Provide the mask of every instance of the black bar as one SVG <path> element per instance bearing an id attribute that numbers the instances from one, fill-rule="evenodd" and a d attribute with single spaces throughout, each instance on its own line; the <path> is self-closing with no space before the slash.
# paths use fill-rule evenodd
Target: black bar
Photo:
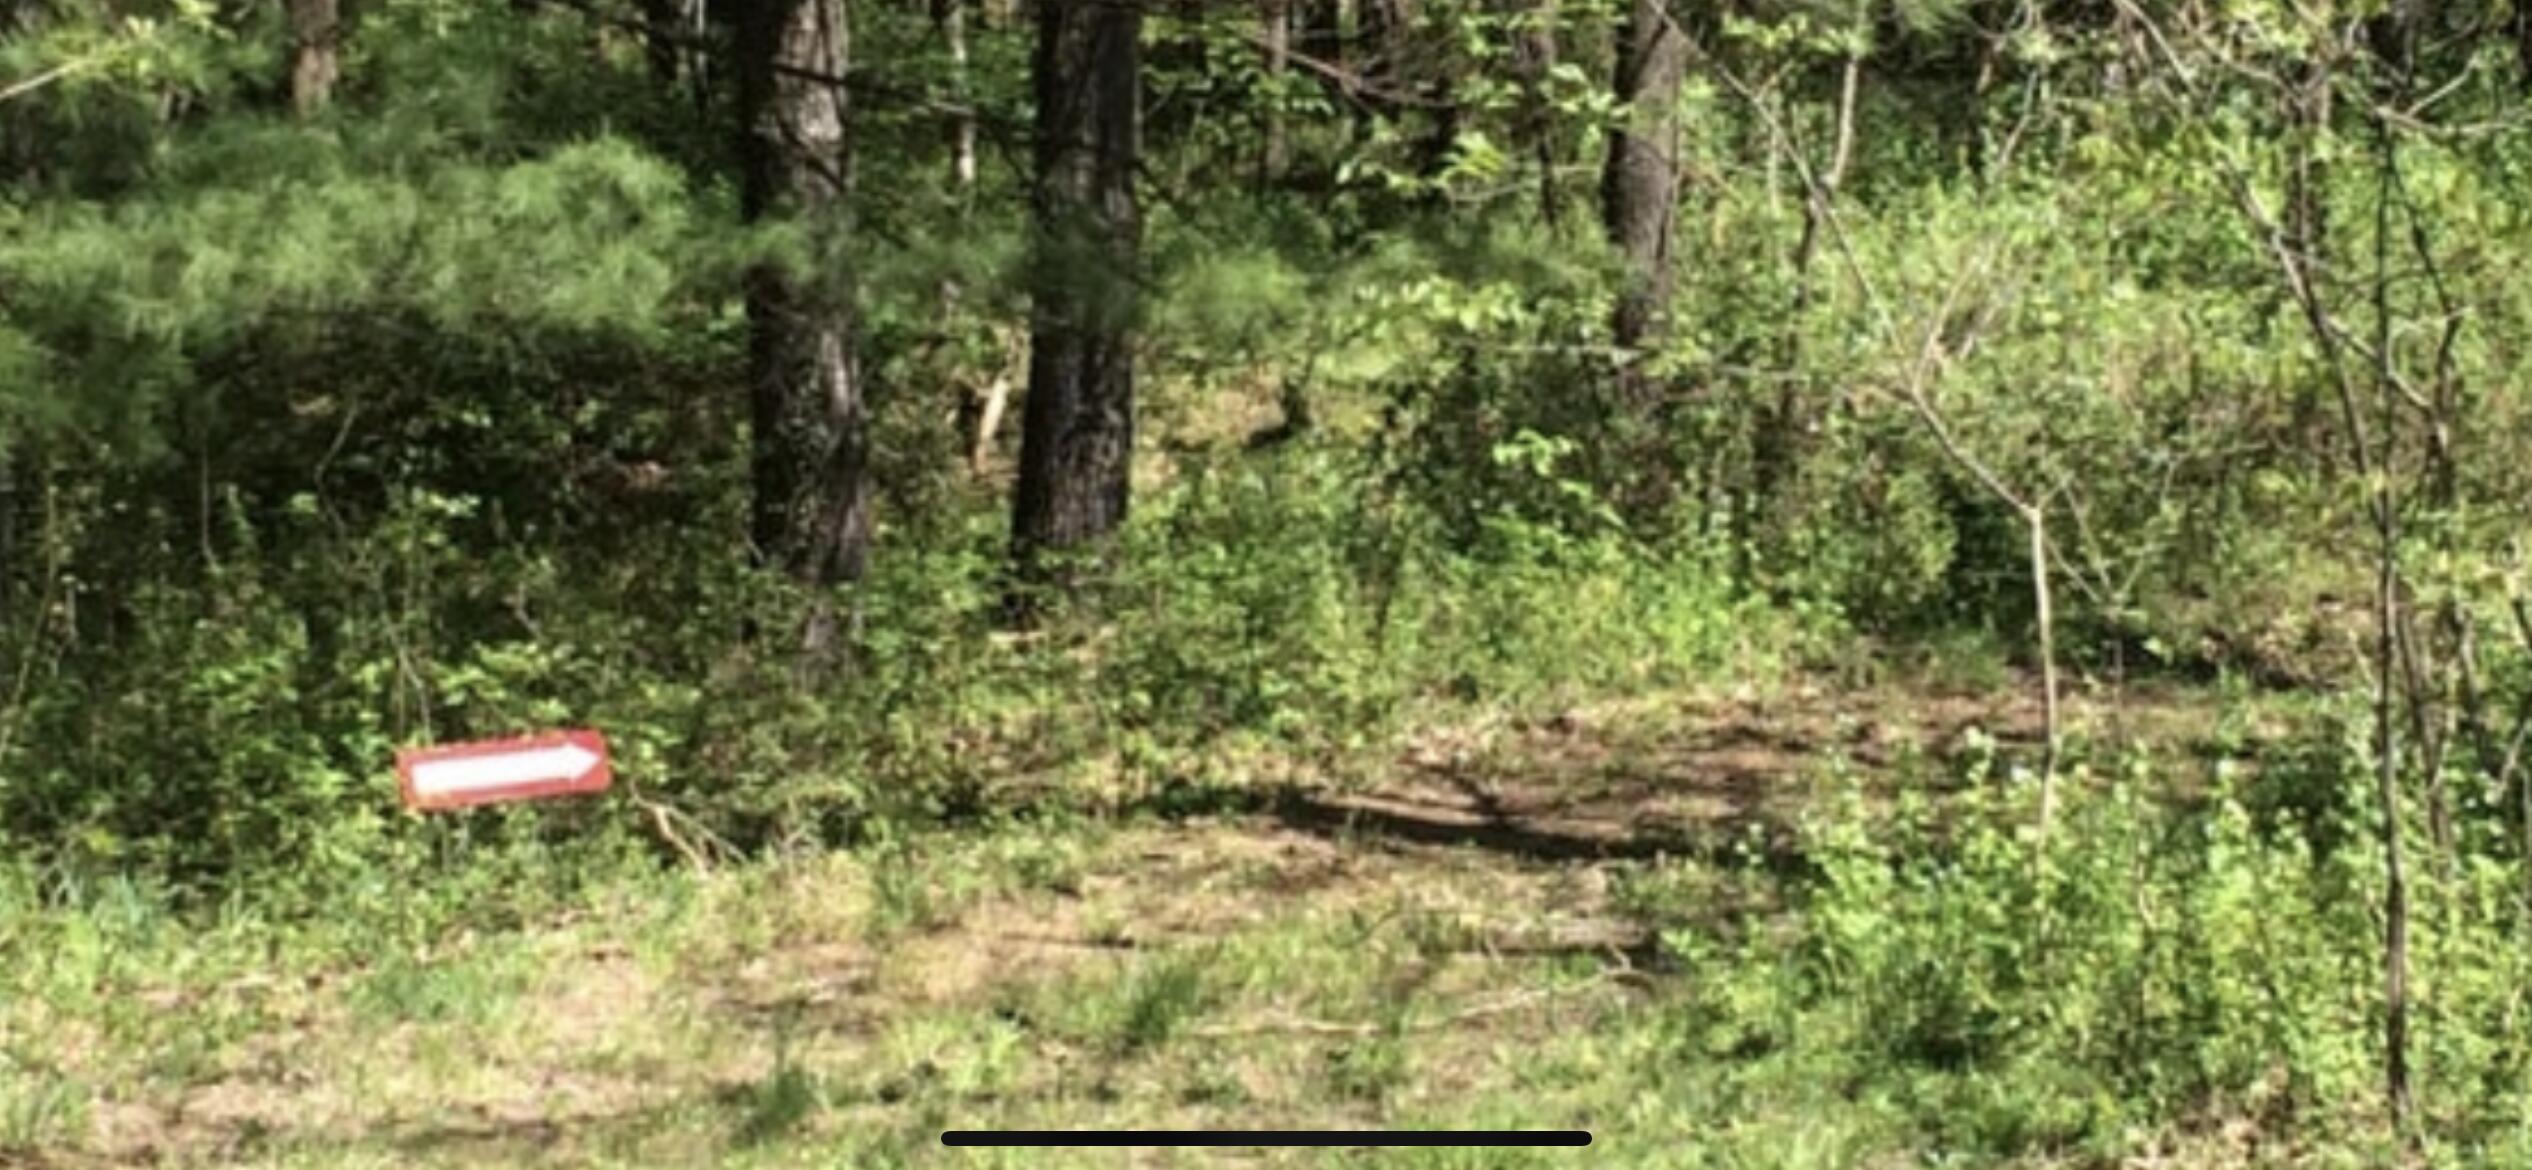
<path id="1" fill-rule="evenodd" d="M 943 1146 L 1042 1147 L 1241 1146 L 1257 1147 L 1582 1147 L 1591 1144 L 1591 1134 L 1581 1130 L 1114 1130 L 951 1130 L 942 1132 Z"/>

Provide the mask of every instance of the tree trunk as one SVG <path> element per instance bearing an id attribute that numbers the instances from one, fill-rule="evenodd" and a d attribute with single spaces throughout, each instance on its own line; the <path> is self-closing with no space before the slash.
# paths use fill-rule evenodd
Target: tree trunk
<path id="1" fill-rule="evenodd" d="M 2525 0 L 2516 0 L 2513 16 L 2513 30 L 2517 53 L 2519 82 L 2525 90 L 2532 91 L 2532 3 Z"/>
<path id="2" fill-rule="evenodd" d="M 1140 224 L 1135 188 L 1139 141 L 1141 7 L 1086 0 L 1043 0 L 1037 6 L 1037 39 L 1033 78 L 1036 106 L 1032 336 L 1013 527 L 1015 565 L 1023 585 L 1072 580 L 1051 555 L 1081 551 L 1117 529 L 1127 513 L 1133 425 L 1134 369 L 1131 342 Z M 1025 618 L 1029 600 L 1016 598 Z"/>
<path id="3" fill-rule="evenodd" d="M 1260 186 L 1271 185 L 1282 177 L 1288 165 L 1289 151 L 1285 119 L 1281 109 L 1281 84 L 1289 67 L 1291 25 L 1291 0 L 1261 0 L 1260 10 L 1265 74 L 1275 91 L 1269 94 L 1265 110 L 1260 163 Z"/>
<path id="4" fill-rule="evenodd" d="M 680 71 L 682 24 L 684 14 L 680 0 L 639 0 L 644 27 L 644 46 L 647 63 L 655 81 L 664 88 L 674 87 Z"/>
<path id="5" fill-rule="evenodd" d="M 2409 78 L 2416 70 L 2419 34 L 2425 11 L 2416 0 L 2393 0 L 2386 8 L 2366 21 L 2365 34 L 2375 56 L 2399 78 Z"/>
<path id="6" fill-rule="evenodd" d="M 973 98 L 969 81 L 970 54 L 967 33 L 966 0 L 933 0 L 931 7 L 932 18 L 950 59 L 953 91 L 959 110 L 951 116 L 951 176 L 961 215 L 965 213 L 975 184 L 977 171 L 977 121 L 972 109 Z"/>
<path id="7" fill-rule="evenodd" d="M 752 441 L 753 537 L 759 559 L 812 586 L 859 580 L 864 571 L 871 526 L 865 401 L 855 362 L 853 323 L 844 274 L 832 270 L 849 181 L 845 93 L 839 85 L 800 76 L 841 77 L 847 66 L 847 36 L 841 0 L 773 0 L 741 8 L 736 30 L 743 164 L 741 205 L 750 223 L 789 215 L 802 221 L 815 266 L 805 277 L 771 262 L 749 273 L 747 296 Z M 833 634 L 831 619 L 821 610 L 803 641 L 813 655 L 825 652 Z"/>
<path id="8" fill-rule="evenodd" d="M 325 107 L 339 78 L 339 0 L 289 0 L 288 13 L 293 42 L 291 93 L 294 109 L 304 117 Z"/>
<path id="9" fill-rule="evenodd" d="M 1394 73 L 1401 64 L 1401 42 L 1411 30 L 1415 16 L 1414 0 L 1363 0 L 1359 10 L 1358 58 L 1366 64 L 1365 73 L 1382 76 Z"/>
<path id="10" fill-rule="evenodd" d="M 931 0 L 930 15 L 950 59 L 952 89 L 959 109 L 951 115 L 949 126 L 949 179 L 954 205 L 952 216 L 957 231 L 966 231 L 973 203 L 977 174 L 977 119 L 972 110 L 969 80 L 970 57 L 965 0 Z M 981 386 L 964 377 L 957 378 L 958 394 L 955 414 L 966 466 L 972 476 L 984 474 L 1007 394 L 1008 382 L 999 369 Z M 955 279 L 943 279 L 938 291 L 942 327 L 953 330 L 959 327 L 959 309 L 963 291 Z"/>
<path id="11" fill-rule="evenodd" d="M 1546 91 L 1547 77 L 1556 65 L 1558 53 L 1556 34 L 1557 0 L 1517 0 L 1510 11 L 1513 27 L 1510 57 L 1513 75 L 1521 90 L 1516 115 L 1515 141 L 1528 147 L 1539 170 L 1537 196 L 1541 222 L 1552 230 L 1558 225 L 1555 168 L 1558 161 L 1555 132 L 1556 119 Z"/>
<path id="12" fill-rule="evenodd" d="M 1613 343 L 1624 352 L 1619 376 L 1622 399 L 1633 406 L 1646 405 L 1651 392 L 1635 351 L 1658 342 L 1665 331 L 1674 282 L 1670 257 L 1678 189 L 1676 158 L 1677 104 L 1689 48 L 1677 27 L 1667 17 L 1662 0 L 1631 0 L 1618 47 L 1613 94 L 1629 109 L 1623 126 L 1611 135 L 1603 183 L 1603 217 L 1608 236 L 1624 260 L 1627 281 L 1613 312 Z"/>
<path id="13" fill-rule="evenodd" d="M 1333 65 L 1343 63 L 1346 57 L 1343 30 L 1343 14 L 1340 0 L 1299 0 L 1299 11 L 1301 52 L 1321 62 Z"/>
<path id="14" fill-rule="evenodd" d="M 1780 343 L 1780 367 L 1790 375 L 1781 379 L 1754 446 L 1752 508 L 1774 499 L 1781 486 L 1792 481 L 1806 453 L 1807 438 L 1816 428 L 1816 406 L 1806 405 L 1803 382 L 1795 375 L 1801 370 L 1803 324 L 1812 300 L 1811 272 L 1818 255 L 1832 201 L 1837 196 L 1852 156 L 1862 57 L 1850 54 L 1843 64 L 1835 117 L 1835 134 L 1830 158 L 1804 202 L 1803 226 L 1792 261 L 1793 298 Z"/>
<path id="15" fill-rule="evenodd" d="M 1417 0 L 1360 0 L 1353 66 L 1365 85 L 1384 93 L 1400 94 L 1414 92 L 1424 86 L 1422 62 L 1418 61 L 1414 49 Z M 1351 107 L 1354 127 L 1364 130 L 1376 117 L 1373 105 L 1348 103 Z"/>

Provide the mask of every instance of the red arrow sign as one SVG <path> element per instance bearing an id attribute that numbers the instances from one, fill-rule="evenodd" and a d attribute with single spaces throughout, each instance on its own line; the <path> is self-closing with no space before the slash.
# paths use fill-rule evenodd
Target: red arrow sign
<path id="1" fill-rule="evenodd" d="M 403 801 L 410 808 L 430 810 L 605 790 L 612 779 L 603 736 L 595 730 L 578 729 L 525 737 L 398 750 L 397 765 Z"/>

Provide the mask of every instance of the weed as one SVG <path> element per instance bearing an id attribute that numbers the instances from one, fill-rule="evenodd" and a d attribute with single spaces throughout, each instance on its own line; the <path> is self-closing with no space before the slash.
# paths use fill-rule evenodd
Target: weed
<path id="1" fill-rule="evenodd" d="M 1325 1075 L 1329 1090 L 1341 1097 L 1377 1103 L 1410 1080 L 1411 1066 L 1406 1046 L 1394 1032 L 1343 1041 L 1328 1051 L 1325 1058 Z"/>
<path id="2" fill-rule="evenodd" d="M 1210 994 L 1204 957 L 1191 955 L 1162 958 L 1136 972 L 1128 984 L 1126 1005 L 1116 1031 L 1116 1044 L 1124 1051 L 1148 1050 L 1166 1042 L 1207 1006 Z"/>
<path id="3" fill-rule="evenodd" d="M 744 1113 L 737 1132 L 737 1142 L 741 1147 L 764 1145 L 794 1131 L 823 1106 L 823 1096 L 816 1076 L 796 1062 L 793 1040 L 798 1024 L 796 1016 L 786 1013 L 775 1022 L 773 1067 L 770 1073 L 744 1093 Z"/>
<path id="4" fill-rule="evenodd" d="M 74 1137 L 86 1125 L 90 1088 L 75 1078 L 47 1068 L 26 1064 L 12 1055 L 0 1054 L 0 1150 L 33 1151 L 53 1147 Z"/>
<path id="5" fill-rule="evenodd" d="M 821 1093 L 815 1077 L 799 1066 L 786 1062 L 779 1065 L 765 1080 L 749 1089 L 745 1096 L 745 1112 L 738 1128 L 737 1143 L 742 1146 L 764 1145 L 790 1134 L 821 1108 Z"/>

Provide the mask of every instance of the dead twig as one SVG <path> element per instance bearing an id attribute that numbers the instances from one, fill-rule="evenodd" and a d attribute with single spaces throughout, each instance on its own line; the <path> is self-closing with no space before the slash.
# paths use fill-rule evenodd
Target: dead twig
<path id="1" fill-rule="evenodd" d="M 710 857 L 676 828 L 676 821 L 682 821 L 725 860 L 735 860 L 742 853 L 727 840 L 712 832 L 693 816 L 662 802 L 642 796 L 638 790 L 628 786 L 628 798 L 647 814 L 655 831 L 663 841 L 672 847 L 701 875 L 709 875 L 712 869 Z"/>
<path id="2" fill-rule="evenodd" d="M 1629 968 L 1604 972 L 1578 983 L 1529 988 L 1446 1016 L 1392 1026 L 1373 1023 L 1341 1022 L 1299 1018 L 1203 1027 L 1189 1030 L 1188 1035 L 1211 1038 L 1283 1034 L 1326 1036 L 1365 1037 L 1396 1033 L 1418 1033 L 1448 1030 L 1475 1021 L 1512 1012 L 1557 996 L 1588 990 L 1606 984 L 1639 980 L 1643 977 Z"/>

